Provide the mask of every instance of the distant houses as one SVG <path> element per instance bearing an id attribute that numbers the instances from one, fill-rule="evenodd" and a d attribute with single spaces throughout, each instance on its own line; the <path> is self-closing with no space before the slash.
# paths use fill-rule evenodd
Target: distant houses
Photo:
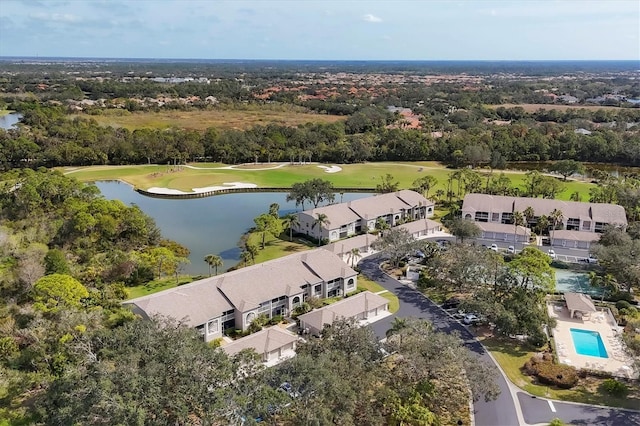
<path id="1" fill-rule="evenodd" d="M 415 191 L 406 190 L 364 198 L 345 203 L 335 204 L 303 211 L 298 214 L 299 225 L 295 228 L 296 232 L 318 239 L 325 240 L 331 242 L 375 229 L 378 222 L 382 221 L 391 227 L 403 223 L 432 217 L 434 213 L 434 203 Z M 320 216 L 326 217 L 324 223 L 317 222 Z"/>

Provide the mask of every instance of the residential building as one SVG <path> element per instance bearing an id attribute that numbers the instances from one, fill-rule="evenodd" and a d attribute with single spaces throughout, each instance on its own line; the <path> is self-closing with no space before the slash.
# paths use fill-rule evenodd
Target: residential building
<path id="1" fill-rule="evenodd" d="M 222 346 L 222 349 L 230 356 L 234 355 L 246 349 L 253 349 L 261 358 L 263 362 L 269 365 L 277 364 L 280 361 L 295 356 L 295 351 L 299 337 L 277 326 L 272 326 L 229 343 Z"/>
<path id="2" fill-rule="evenodd" d="M 135 312 L 146 318 L 156 315 L 168 316 L 183 321 L 188 325 L 201 331 L 206 341 L 221 337 L 225 329 L 230 328 L 245 330 L 257 316 L 264 315 L 270 318 L 277 315 L 287 316 L 310 297 L 324 298 L 342 296 L 357 289 L 357 272 L 352 269 L 339 257 L 325 249 L 315 249 L 254 265 L 125 302 Z"/>
<path id="3" fill-rule="evenodd" d="M 295 228 L 296 232 L 318 239 L 327 240 L 331 242 L 375 229 L 377 223 L 380 219 L 392 227 L 400 223 L 408 222 L 433 216 L 434 212 L 434 203 L 415 191 L 407 190 L 403 190 L 392 193 L 382 194 L 356 200 L 345 203 L 335 204 L 303 211 L 298 213 L 299 225 Z M 319 215 L 325 215 L 327 219 L 326 224 L 315 224 Z"/>
<path id="4" fill-rule="evenodd" d="M 467 194 L 464 199 L 462 209 L 462 217 L 477 222 L 487 239 L 513 241 L 514 228 L 513 223 L 513 214 L 517 211 L 522 213 L 530 207 L 535 212 L 526 225 L 529 228 L 533 227 L 542 215 L 549 217 L 555 209 L 561 212 L 562 216 L 554 234 L 554 245 L 560 244 L 568 247 L 587 248 L 590 243 L 599 239 L 598 233 L 602 233 L 608 225 L 619 226 L 626 229 L 627 224 L 626 213 L 622 206 L 612 204 L 566 201 L 550 199 L 503 196 L 480 194 Z M 498 225 L 511 225 L 503 229 Z M 524 231 L 520 230 L 517 234 L 524 235 Z M 511 227 L 511 238 L 507 236 Z"/>
<path id="5" fill-rule="evenodd" d="M 319 335 L 325 325 L 332 325 L 337 319 L 354 319 L 359 321 L 370 320 L 388 313 L 389 305 L 389 300 L 381 296 L 369 291 L 364 291 L 335 303 L 299 316 L 300 328 L 306 333 L 313 335 Z"/>

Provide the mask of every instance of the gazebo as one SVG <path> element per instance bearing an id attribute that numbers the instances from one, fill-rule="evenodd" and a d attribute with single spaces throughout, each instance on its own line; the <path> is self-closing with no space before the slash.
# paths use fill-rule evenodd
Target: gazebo
<path id="1" fill-rule="evenodd" d="M 597 310 L 592 301 L 589 295 L 581 293 L 564 293 L 564 298 L 568 309 L 570 313 L 570 317 L 573 318 L 576 312 L 580 312 L 581 316 L 590 315 L 591 312 L 596 312 Z"/>

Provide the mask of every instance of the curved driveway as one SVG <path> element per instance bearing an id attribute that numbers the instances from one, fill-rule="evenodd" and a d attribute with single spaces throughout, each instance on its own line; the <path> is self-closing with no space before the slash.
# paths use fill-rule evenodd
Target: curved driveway
<path id="1" fill-rule="evenodd" d="M 403 284 L 384 273 L 378 266 L 384 258 L 380 255 L 374 255 L 361 260 L 358 265 L 364 275 L 377 282 L 390 292 L 398 296 L 400 303 L 399 310 L 395 314 L 369 325 L 380 339 L 384 338 L 394 317 L 413 317 L 426 319 L 433 323 L 435 330 L 446 333 L 458 332 L 466 347 L 476 354 L 479 360 L 487 363 L 496 369 L 496 382 L 502 392 L 496 400 L 487 402 L 482 399 L 474 404 L 474 417 L 476 426 L 513 426 L 531 424 L 546 424 L 555 417 L 572 424 L 583 425 L 609 425 L 614 426 L 640 424 L 640 412 L 554 401 L 533 397 L 517 388 L 505 379 L 492 358 L 474 336 L 461 324 L 421 293 Z"/>

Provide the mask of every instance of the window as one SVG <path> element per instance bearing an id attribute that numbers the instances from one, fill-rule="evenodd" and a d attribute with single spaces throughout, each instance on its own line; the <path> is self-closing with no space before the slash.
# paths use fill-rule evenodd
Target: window
<path id="1" fill-rule="evenodd" d="M 314 286 L 314 292 L 317 294 L 321 293 L 322 289 L 322 285 L 321 284 Z"/>
<path id="2" fill-rule="evenodd" d="M 354 279 L 352 278 L 348 280 L 347 285 L 348 288 L 352 288 L 354 285 Z"/>
<path id="3" fill-rule="evenodd" d="M 584 221 L 582 227 L 583 230 L 587 230 L 587 231 L 591 229 L 591 221 Z"/>
<path id="4" fill-rule="evenodd" d="M 213 320 L 208 323 L 208 332 L 209 334 L 216 333 L 219 331 L 219 325 L 218 320 Z"/>
<path id="5" fill-rule="evenodd" d="M 487 222 L 488 220 L 489 215 L 488 212 L 476 212 L 475 215 L 475 220 L 478 221 Z"/>
<path id="6" fill-rule="evenodd" d="M 498 222 L 499 220 L 499 213 L 492 213 L 491 217 L 491 221 L 494 222 Z"/>

